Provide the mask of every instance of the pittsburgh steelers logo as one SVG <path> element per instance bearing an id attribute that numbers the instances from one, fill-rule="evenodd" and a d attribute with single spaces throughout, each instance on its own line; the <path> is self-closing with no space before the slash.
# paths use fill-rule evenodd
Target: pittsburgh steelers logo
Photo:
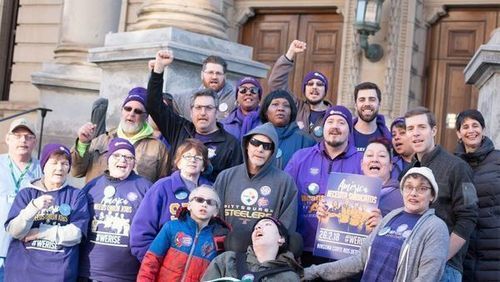
<path id="1" fill-rule="evenodd" d="M 259 196 L 257 190 L 253 188 L 246 188 L 241 194 L 241 199 L 242 203 L 249 206 L 254 205 L 257 201 Z"/>

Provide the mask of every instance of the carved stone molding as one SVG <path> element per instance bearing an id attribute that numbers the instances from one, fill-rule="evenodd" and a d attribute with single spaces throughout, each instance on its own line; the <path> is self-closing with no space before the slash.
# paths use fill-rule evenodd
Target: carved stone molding
<path id="1" fill-rule="evenodd" d="M 434 5 L 428 6 L 424 5 L 424 16 L 425 24 L 428 28 L 429 27 L 433 24 L 441 17 L 447 14 L 447 12 L 444 5 L 438 4 L 439 5 Z"/>
<path id="2" fill-rule="evenodd" d="M 250 18 L 254 16 L 255 14 L 255 12 L 253 8 L 247 7 L 239 7 L 237 10 L 236 8 L 232 21 L 235 25 L 235 26 L 240 27 L 245 24 L 248 20 Z"/>

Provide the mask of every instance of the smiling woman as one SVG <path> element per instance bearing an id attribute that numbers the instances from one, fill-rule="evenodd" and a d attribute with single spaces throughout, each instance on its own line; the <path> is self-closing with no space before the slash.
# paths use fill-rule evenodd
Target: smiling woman
<path id="1" fill-rule="evenodd" d="M 86 197 L 81 197 L 79 189 L 69 186 L 66 182 L 71 163 L 71 157 L 69 149 L 60 144 L 48 144 L 43 147 L 40 163 L 44 174 L 41 179 L 20 190 L 15 199 L 6 221 L 6 230 L 14 239 L 10 245 L 5 264 L 5 281 L 41 281 L 49 278 L 59 281 L 76 281 L 78 271 L 79 242 L 86 233 L 89 219 Z"/>

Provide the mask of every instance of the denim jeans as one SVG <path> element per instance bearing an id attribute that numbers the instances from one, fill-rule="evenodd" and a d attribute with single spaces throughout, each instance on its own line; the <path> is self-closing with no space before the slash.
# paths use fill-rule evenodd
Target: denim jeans
<path id="1" fill-rule="evenodd" d="M 440 280 L 440 282 L 461 282 L 462 280 L 462 275 L 459 271 L 448 264 L 446 264 L 443 275 L 442 276 Z"/>

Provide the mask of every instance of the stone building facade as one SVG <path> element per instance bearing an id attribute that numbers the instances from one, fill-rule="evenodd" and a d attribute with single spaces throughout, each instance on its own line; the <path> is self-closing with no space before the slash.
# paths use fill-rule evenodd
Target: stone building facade
<path id="1" fill-rule="evenodd" d="M 10 70 L 10 75 L 2 80 L 7 88 L 0 103 L 0 117 L 42 105 L 54 110 L 47 115 L 44 141 L 60 140 L 71 145 L 79 125 L 89 120 L 92 101 L 99 97 L 110 98 L 109 118 L 111 126 L 118 121 L 119 103 L 128 88 L 137 85 L 146 86 L 148 73 L 146 63 L 160 48 L 173 48 L 178 60 L 172 71 L 166 74 L 166 81 L 182 81 L 182 87 L 193 86 L 198 82 L 186 78 L 198 73 L 201 59 L 209 53 L 221 54 L 229 61 L 229 79 L 234 80 L 243 74 L 266 78 L 271 62 L 284 52 L 293 37 L 308 41 L 311 56 L 297 62 L 295 85 L 303 72 L 318 68 L 330 73 L 335 85 L 329 96 L 335 102 L 353 108 L 353 87 L 361 81 L 373 81 L 379 85 L 383 94 L 381 111 L 389 122 L 413 106 L 424 105 L 434 110 L 440 122 L 438 140 L 449 147 L 454 142 L 452 124 L 458 109 L 477 106 L 481 87 L 466 85 L 463 70 L 478 48 L 489 41 L 493 30 L 500 26 L 500 7 L 497 0 L 385 0 L 383 6 L 381 30 L 368 40 L 379 44 L 384 48 L 384 56 L 379 62 L 371 62 L 365 58 L 354 25 L 357 1 L 347 0 L 106 0 L 14 0 L 14 8 L 8 0 L 0 0 L 2 35 L 9 32 L 8 24 L 14 22 L 15 37 L 10 37 L 12 56 L 3 61 L 4 68 Z M 497 129 L 500 119 L 486 120 L 490 127 Z M 9 122 L 2 122 L 0 126 L 0 136 L 4 135 Z M 40 124 L 39 114 L 30 114 L 30 118 Z M 329 56 L 335 56 L 335 62 L 330 63 Z M 334 44 L 340 48 L 326 50 Z M 500 137 L 496 136 L 496 144 L 500 146 Z M 307 58 L 314 58 L 314 63 L 309 63 Z M 457 106 L 451 105 L 460 100 Z"/>

